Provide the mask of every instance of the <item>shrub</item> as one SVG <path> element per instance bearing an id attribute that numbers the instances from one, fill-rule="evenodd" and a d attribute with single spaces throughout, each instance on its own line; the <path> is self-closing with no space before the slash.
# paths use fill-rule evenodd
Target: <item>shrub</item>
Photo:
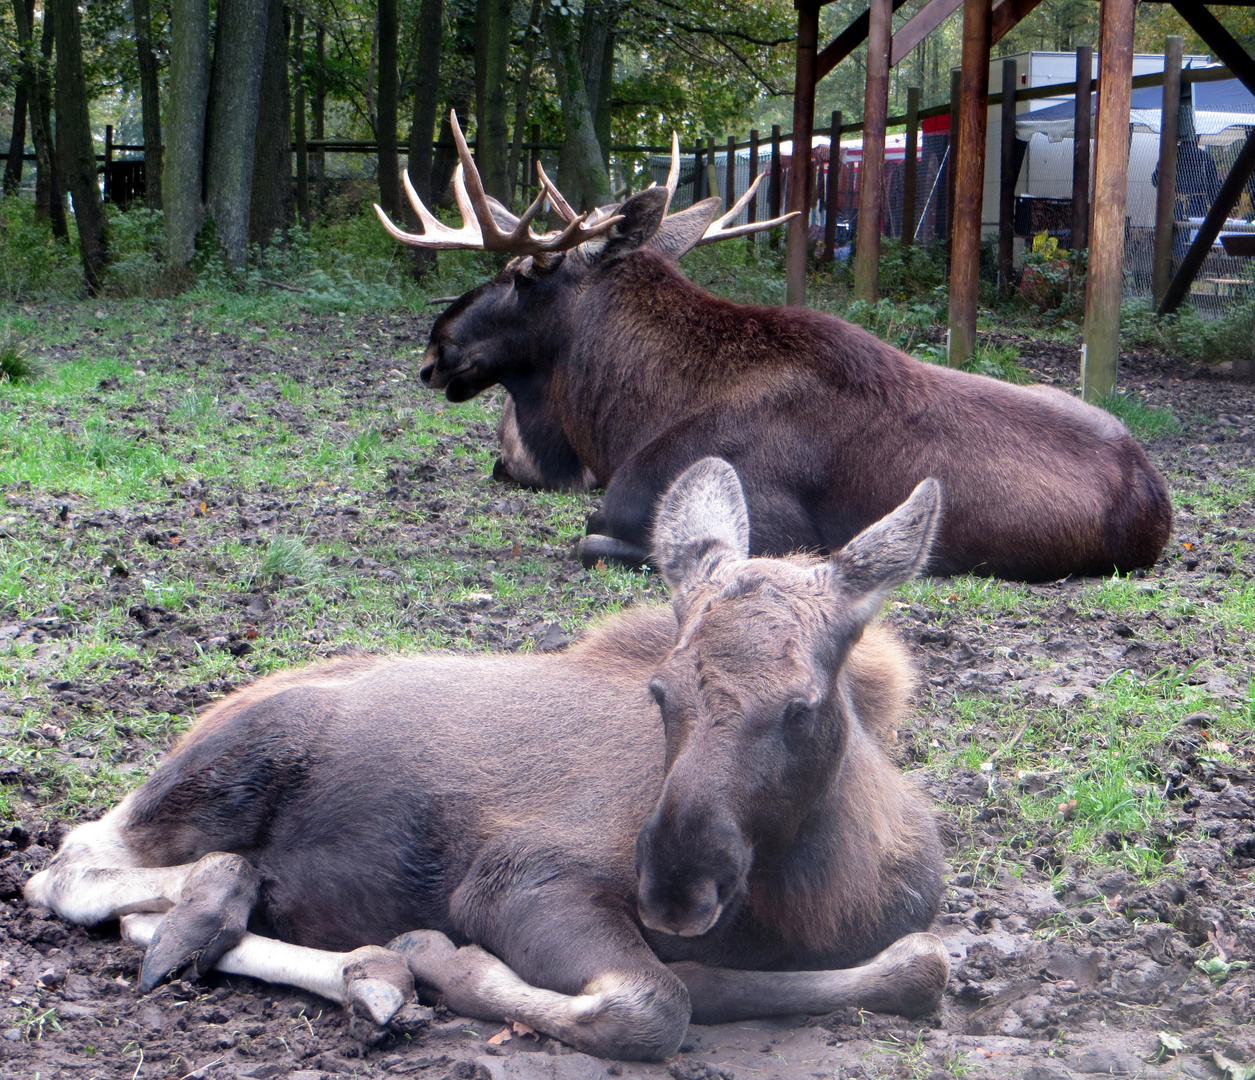
<path id="1" fill-rule="evenodd" d="M 36 220 L 34 202 L 15 196 L 0 200 L 0 295 L 10 301 L 29 300 L 53 294 L 77 297 L 82 294 L 82 274 L 71 218 L 71 243 L 55 240 L 49 222 Z"/>
<path id="2" fill-rule="evenodd" d="M 0 334 L 0 382 L 31 382 L 43 376 L 46 370 L 43 361 L 29 354 L 24 344 L 11 327 Z"/>

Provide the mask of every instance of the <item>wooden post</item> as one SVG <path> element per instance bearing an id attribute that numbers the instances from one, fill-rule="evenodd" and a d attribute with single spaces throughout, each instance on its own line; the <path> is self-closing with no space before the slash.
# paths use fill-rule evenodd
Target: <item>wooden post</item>
<path id="1" fill-rule="evenodd" d="M 960 121 L 951 248 L 949 327 L 950 331 L 949 364 L 960 367 L 974 353 L 979 283 L 979 271 L 984 185 L 991 14 L 991 0 L 964 0 Z"/>
<path id="2" fill-rule="evenodd" d="M 103 177 L 103 201 L 116 201 L 116 194 L 113 190 L 112 178 L 113 146 L 113 125 L 106 125 L 104 145 L 105 159 Z"/>
<path id="3" fill-rule="evenodd" d="M 948 251 L 952 251 L 953 227 L 955 199 L 955 183 L 959 146 L 959 125 L 962 70 L 955 70 L 951 72 L 950 95 L 950 117 L 949 144 L 946 171 L 945 236 L 948 243 Z"/>
<path id="4" fill-rule="evenodd" d="M 759 173 L 759 163 L 760 137 L 758 129 L 751 129 L 749 143 L 749 167 L 748 180 L 751 185 Z M 762 191 L 760 186 L 760 192 L 750 202 L 747 207 L 747 223 L 755 223 L 757 219 L 757 204 Z M 752 243 L 753 233 L 746 240 Z"/>
<path id="5" fill-rule="evenodd" d="M 1103 0 L 1100 40 L 1101 71 L 1095 142 L 1094 197 L 1092 204 L 1081 378 L 1084 398 L 1091 401 L 1110 396 L 1116 388 L 1126 223 L 1125 218 L 1127 185 L 1135 0 Z"/>
<path id="6" fill-rule="evenodd" d="M 799 216 L 791 220 L 788 227 L 786 254 L 786 305 L 801 306 L 805 304 L 805 280 L 809 227 L 811 157 L 815 88 L 815 68 L 818 40 L 819 0 L 798 0 L 798 30 L 791 162 L 788 199 L 788 211 L 800 211 Z"/>
<path id="7" fill-rule="evenodd" d="M 1156 312 L 1161 316 L 1173 312 L 1186 295 L 1247 182 L 1255 170 L 1255 131 L 1252 131 L 1229 170 L 1212 205 L 1166 291 L 1165 295 Z"/>
<path id="8" fill-rule="evenodd" d="M 1174 35 L 1167 38 L 1165 58 L 1160 146 L 1159 150 L 1155 245 L 1152 292 L 1156 308 L 1162 303 L 1170 285 L 1172 252 L 1175 235 L 1175 198 L 1183 37 Z"/>
<path id="9" fill-rule="evenodd" d="M 1014 59 L 1003 59 L 1002 70 L 1001 135 L 999 221 L 999 286 L 1004 296 L 1010 293 L 1013 277 L 1014 234 L 1015 152 L 1016 93 L 1018 84 L 1017 63 Z"/>
<path id="10" fill-rule="evenodd" d="M 831 113 L 830 140 L 825 197 L 824 261 L 833 262 L 835 258 L 835 234 L 836 230 L 839 188 L 841 111 L 837 110 Z"/>
<path id="11" fill-rule="evenodd" d="M 525 188 L 530 190 L 534 185 L 538 190 L 540 183 L 537 168 L 540 158 L 539 144 L 540 140 L 540 124 L 533 124 L 530 131 L 532 147 L 529 156 L 529 163 L 528 178 Z M 530 201 L 530 196 L 523 201 Z"/>
<path id="12" fill-rule="evenodd" d="M 299 221 L 303 228 L 308 229 L 311 224 L 309 193 L 309 171 L 306 120 L 304 53 L 304 12 L 296 8 L 292 16 L 292 97 L 293 129 L 296 163 L 296 204 Z"/>
<path id="13" fill-rule="evenodd" d="M 694 205 L 703 198 L 704 180 L 703 155 L 704 145 L 700 137 L 695 142 L 694 157 L 693 196 L 692 201 Z"/>
<path id="14" fill-rule="evenodd" d="M 921 87 L 908 87 L 906 122 L 906 150 L 904 166 L 904 177 L 901 244 L 905 247 L 909 247 L 913 244 L 916 227 L 916 200 L 918 189 L 918 133 L 919 123 L 918 116 L 921 100 Z"/>
<path id="15" fill-rule="evenodd" d="M 771 138 L 772 149 L 769 200 L 769 218 L 780 217 L 782 193 L 781 127 L 773 124 Z M 771 250 L 779 250 L 779 228 L 771 229 L 769 242 Z"/>
<path id="16" fill-rule="evenodd" d="M 712 136 L 707 136 L 706 182 L 706 196 L 719 196 L 719 187 L 717 179 L 716 154 L 716 139 Z"/>
<path id="17" fill-rule="evenodd" d="M 732 135 L 727 137 L 726 148 L 725 210 L 730 209 L 735 202 L 736 196 L 736 152 L 735 139 Z"/>
<path id="18" fill-rule="evenodd" d="M 1077 49 L 1075 105 L 1071 235 L 1069 245 L 1073 249 L 1080 250 L 1088 247 L 1088 236 L 1090 213 L 1090 173 L 1092 46 L 1082 46 Z"/>
<path id="19" fill-rule="evenodd" d="M 759 144 L 760 138 L 758 129 L 751 129 L 749 143 L 749 160 L 748 183 L 752 184 L 759 171 Z M 756 253 L 757 237 L 753 232 L 746 236 L 746 256 L 747 264 L 752 261 Z M 747 223 L 755 223 L 757 219 L 757 206 L 761 193 L 761 188 L 747 206 Z"/>
<path id="20" fill-rule="evenodd" d="M 883 185 L 890 53 L 892 45 L 892 0 L 871 0 L 869 10 L 862 158 L 860 172 L 853 297 L 873 304 L 877 301 L 884 195 Z"/>

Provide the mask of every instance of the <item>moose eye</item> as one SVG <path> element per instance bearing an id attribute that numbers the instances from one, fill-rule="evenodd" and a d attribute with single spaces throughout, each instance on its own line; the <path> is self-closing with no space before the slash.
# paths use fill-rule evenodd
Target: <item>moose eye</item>
<path id="1" fill-rule="evenodd" d="M 805 726 L 809 721 L 813 712 L 813 707 L 809 702 L 802 699 L 795 699 L 787 704 L 785 709 L 783 719 L 785 726 L 792 728 L 799 728 Z"/>
<path id="2" fill-rule="evenodd" d="M 650 683 L 648 688 L 654 700 L 660 709 L 665 709 L 667 687 L 661 680 L 655 679 Z"/>

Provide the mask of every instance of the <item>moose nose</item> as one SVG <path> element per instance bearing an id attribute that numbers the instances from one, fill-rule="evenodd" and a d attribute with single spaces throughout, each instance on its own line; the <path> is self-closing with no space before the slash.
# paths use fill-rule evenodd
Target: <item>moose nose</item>
<path id="1" fill-rule="evenodd" d="M 705 934 L 715 926 L 723 912 L 724 906 L 719 896 L 718 882 L 710 878 L 685 883 L 687 887 L 679 890 L 660 888 L 643 876 L 638 893 L 638 913 L 642 923 L 648 928 L 659 932 L 684 937 L 695 937 Z"/>
<path id="2" fill-rule="evenodd" d="M 432 347 L 428 347 L 424 355 L 424 362 L 420 369 L 419 375 L 421 383 L 426 387 L 431 388 L 437 361 L 436 350 Z"/>

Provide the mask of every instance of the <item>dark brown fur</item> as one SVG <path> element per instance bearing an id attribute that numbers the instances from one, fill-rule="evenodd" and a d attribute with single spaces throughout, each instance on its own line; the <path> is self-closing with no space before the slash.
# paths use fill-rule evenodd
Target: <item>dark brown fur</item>
<path id="1" fill-rule="evenodd" d="M 930 569 L 937 573 L 974 572 L 1038 581 L 1147 565 L 1158 559 L 1171 530 L 1171 509 L 1164 481 L 1135 440 L 1112 415 L 1048 387 L 1026 388 L 917 361 L 855 326 L 807 309 L 749 307 L 714 298 L 684 278 L 669 259 L 636 243 L 650 232 L 652 206 L 646 193 L 625 205 L 623 235 L 597 251 L 573 250 L 555 269 L 516 259 L 495 281 L 466 294 L 435 323 L 422 375 L 426 383 L 461 401 L 498 382 L 512 395 L 502 425 L 503 455 L 496 474 L 534 486 L 579 487 L 591 481 L 607 488 L 601 511 L 591 516 L 580 554 L 588 564 L 602 557 L 637 564 L 648 557 L 648 531 L 656 500 L 683 468 L 707 454 L 722 456 L 737 468 L 749 500 L 754 554 L 834 550 L 900 502 L 924 476 L 937 477 L 947 492 L 947 515 Z"/>

